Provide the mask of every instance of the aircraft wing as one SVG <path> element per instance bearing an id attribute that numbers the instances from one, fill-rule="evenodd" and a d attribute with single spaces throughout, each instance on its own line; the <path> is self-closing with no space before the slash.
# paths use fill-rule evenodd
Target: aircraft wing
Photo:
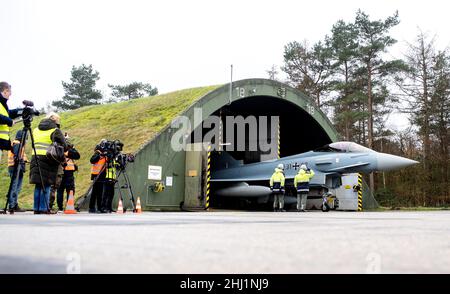
<path id="1" fill-rule="evenodd" d="M 271 179 L 267 178 L 260 178 L 256 177 L 254 178 L 233 178 L 219 179 L 215 179 L 211 178 L 210 181 L 213 182 L 240 182 L 257 181 L 268 181 Z"/>
<path id="2" fill-rule="evenodd" d="M 213 182 L 243 182 L 262 181 L 270 181 L 270 177 L 248 177 L 244 178 L 231 178 L 217 179 L 211 178 L 210 181 Z M 292 176 L 285 176 L 285 179 L 288 180 L 295 178 Z"/>

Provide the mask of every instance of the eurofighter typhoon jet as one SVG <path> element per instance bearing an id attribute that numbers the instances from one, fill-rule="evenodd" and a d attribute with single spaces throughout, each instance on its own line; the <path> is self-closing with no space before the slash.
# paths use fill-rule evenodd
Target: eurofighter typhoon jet
<path id="1" fill-rule="evenodd" d="M 268 202 L 271 191 L 269 187 L 269 180 L 278 164 L 283 164 L 286 181 L 286 192 L 293 190 L 293 180 L 301 165 L 305 164 L 316 173 L 310 182 L 310 194 L 326 192 L 330 188 L 335 188 L 339 186 L 342 175 L 352 173 L 368 173 L 376 171 L 388 171 L 398 169 L 416 164 L 419 162 L 402 157 L 375 151 L 352 142 L 336 142 L 324 146 L 315 150 L 278 159 L 248 164 L 243 164 L 233 158 L 228 153 L 223 152 L 213 161 L 214 167 L 211 174 L 211 182 L 213 183 L 214 195 L 222 197 L 259 198 L 258 203 Z M 295 202 L 294 196 L 290 201 L 286 197 L 286 203 Z"/>

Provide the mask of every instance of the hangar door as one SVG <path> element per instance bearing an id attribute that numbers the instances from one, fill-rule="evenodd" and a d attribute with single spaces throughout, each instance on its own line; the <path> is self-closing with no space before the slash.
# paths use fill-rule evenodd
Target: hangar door
<path id="1" fill-rule="evenodd" d="M 208 152 L 202 149 L 202 143 L 196 143 L 194 144 L 188 144 L 186 150 L 185 184 L 185 196 L 183 204 L 183 209 L 205 209 L 207 201 L 207 184 Z"/>

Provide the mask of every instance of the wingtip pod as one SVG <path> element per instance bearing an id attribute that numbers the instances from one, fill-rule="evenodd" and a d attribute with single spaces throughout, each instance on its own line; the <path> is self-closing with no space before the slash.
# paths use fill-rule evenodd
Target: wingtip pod
<path id="1" fill-rule="evenodd" d="M 377 170 L 380 171 L 387 171 L 399 169 L 411 166 L 419 163 L 417 161 L 402 157 L 394 155 L 383 153 L 378 153 L 377 156 Z"/>

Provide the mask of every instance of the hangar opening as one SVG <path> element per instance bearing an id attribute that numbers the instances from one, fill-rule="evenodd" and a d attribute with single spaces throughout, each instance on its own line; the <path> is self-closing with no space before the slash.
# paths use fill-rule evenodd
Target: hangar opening
<path id="1" fill-rule="evenodd" d="M 255 163 L 293 155 L 309 151 L 333 142 L 322 127 L 309 113 L 299 106 L 289 101 L 269 96 L 254 96 L 235 101 L 214 111 L 211 115 L 219 119 L 220 130 L 210 143 L 213 147 L 211 158 L 211 170 L 218 168 L 218 162 L 222 152 L 226 152 L 236 160 L 243 164 Z M 218 183 L 211 185 L 211 207 L 230 208 L 261 208 L 259 204 L 243 199 L 221 198 L 214 192 L 221 187 Z M 219 126 L 215 124 L 200 124 L 191 134 L 189 140 L 191 144 L 208 142 L 205 136 Z M 238 138 L 239 131 L 243 131 L 245 144 L 239 147 L 238 141 L 244 138 Z M 266 143 L 273 150 L 267 151 L 261 150 L 261 143 Z M 202 183 L 207 183 L 205 166 L 202 175 Z M 203 137 L 195 136 L 195 132 L 201 133 Z M 256 122 L 256 126 L 251 126 L 251 122 Z M 263 180 L 261 185 L 268 185 Z M 243 117 L 239 122 L 238 117 Z M 232 123 L 227 122 L 228 118 Z M 204 118 L 205 122 L 209 118 Z"/>
<path id="2" fill-rule="evenodd" d="M 292 155 L 308 151 L 332 142 L 331 140 L 319 124 L 304 110 L 291 102 L 273 97 L 263 96 L 255 96 L 236 101 L 215 111 L 213 115 L 221 117 L 224 137 L 227 133 L 227 125 L 224 120 L 226 116 L 236 117 L 241 116 L 245 118 L 252 116 L 257 118 L 261 117 L 265 117 L 269 118 L 273 116 L 279 117 L 279 133 L 280 144 L 279 149 L 281 157 Z M 258 151 L 231 151 L 230 154 L 236 159 L 241 160 L 245 163 L 261 162 L 261 155 L 265 155 Z M 266 133 L 269 141 L 277 143 L 278 137 L 278 129 L 275 130 L 276 136 L 272 139 L 270 127 L 278 128 L 269 124 L 262 126 L 258 124 L 258 131 L 260 127 L 266 127 Z M 248 146 L 250 127 L 247 125 L 245 130 L 247 146 Z M 236 128 L 233 133 L 237 135 Z M 204 134 L 209 129 L 204 129 Z M 233 150 L 237 150 L 236 146 L 234 146 Z"/>

